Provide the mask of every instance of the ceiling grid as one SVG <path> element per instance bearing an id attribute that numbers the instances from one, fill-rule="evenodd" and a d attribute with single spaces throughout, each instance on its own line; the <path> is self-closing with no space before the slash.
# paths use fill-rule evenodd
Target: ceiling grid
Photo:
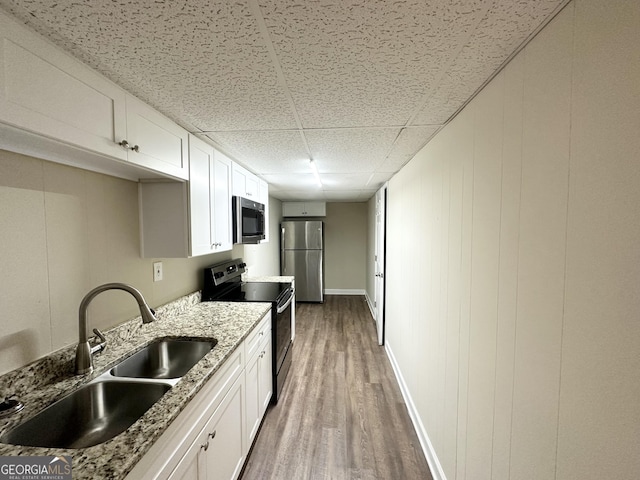
<path id="1" fill-rule="evenodd" d="M 364 201 L 417 153 L 502 66 L 567 0 L 291 0 L 236 0 L 232 2 L 205 0 L 117 0 L 106 2 L 67 0 L 0 0 L 0 6 L 54 43 L 193 132 L 203 132 L 229 155 L 271 183 L 271 195 L 281 199 L 321 199 L 335 201 Z M 319 189 L 309 167 L 309 158 L 314 158 L 324 185 Z"/>

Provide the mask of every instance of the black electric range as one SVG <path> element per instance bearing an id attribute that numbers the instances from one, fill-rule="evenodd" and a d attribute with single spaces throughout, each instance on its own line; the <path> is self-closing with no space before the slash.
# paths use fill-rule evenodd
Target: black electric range
<path id="1" fill-rule="evenodd" d="M 273 387 L 272 403 L 277 403 L 283 388 L 284 382 L 292 362 L 292 315 L 294 291 L 291 283 L 283 282 L 243 282 L 241 276 L 245 271 L 246 265 L 241 258 L 232 260 L 204 268 L 204 285 L 202 293 L 202 301 L 255 302 L 266 302 L 272 304 L 272 320 L 271 324 L 272 338 L 272 365 Z"/>

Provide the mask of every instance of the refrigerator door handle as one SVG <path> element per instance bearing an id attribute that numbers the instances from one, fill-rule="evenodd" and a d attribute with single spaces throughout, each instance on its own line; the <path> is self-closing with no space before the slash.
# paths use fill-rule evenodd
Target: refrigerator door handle
<path id="1" fill-rule="evenodd" d="M 284 275 L 286 270 L 286 266 L 285 245 L 285 228 L 281 226 L 281 275 Z"/>

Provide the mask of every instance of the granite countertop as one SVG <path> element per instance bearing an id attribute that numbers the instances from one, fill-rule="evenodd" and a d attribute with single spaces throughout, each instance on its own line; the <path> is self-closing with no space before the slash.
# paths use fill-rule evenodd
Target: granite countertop
<path id="1" fill-rule="evenodd" d="M 143 325 L 139 316 L 105 332 L 108 342 L 106 350 L 94 357 L 94 373 L 79 376 L 73 374 L 75 345 L 59 350 L 46 357 L 0 377 L 0 397 L 13 396 L 25 404 L 23 412 L 0 420 L 0 435 L 81 386 L 92 380 L 158 337 L 204 337 L 217 339 L 218 344 L 139 419 L 124 432 L 110 440 L 95 446 L 79 449 L 67 449 L 18 446 L 0 443 L 0 456 L 37 455 L 71 456 L 73 460 L 73 479 L 124 478 L 201 388 L 214 374 L 270 309 L 270 303 L 200 302 L 200 293 L 196 292 L 156 309 L 157 321 Z"/>
<path id="2" fill-rule="evenodd" d="M 248 282 L 263 282 L 286 283 L 293 283 L 295 278 L 294 276 L 256 276 L 252 277 L 243 275 L 241 280 Z"/>

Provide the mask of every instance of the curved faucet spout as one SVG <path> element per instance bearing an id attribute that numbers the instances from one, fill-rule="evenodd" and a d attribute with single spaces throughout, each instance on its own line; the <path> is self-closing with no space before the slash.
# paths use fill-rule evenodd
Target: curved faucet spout
<path id="1" fill-rule="evenodd" d="M 148 305 L 139 290 L 129 285 L 121 283 L 109 283 L 97 287 L 87 293 L 81 302 L 79 309 L 79 343 L 76 352 L 75 370 L 76 374 L 82 374 L 91 372 L 93 368 L 92 354 L 105 348 L 106 341 L 100 332 L 95 329 L 93 329 L 103 342 L 98 345 L 93 347 L 89 344 L 87 330 L 87 313 L 88 307 L 92 300 L 99 294 L 108 290 L 123 290 L 131 294 L 136 300 L 138 304 L 143 323 L 149 323 L 155 320 L 154 312 Z"/>

